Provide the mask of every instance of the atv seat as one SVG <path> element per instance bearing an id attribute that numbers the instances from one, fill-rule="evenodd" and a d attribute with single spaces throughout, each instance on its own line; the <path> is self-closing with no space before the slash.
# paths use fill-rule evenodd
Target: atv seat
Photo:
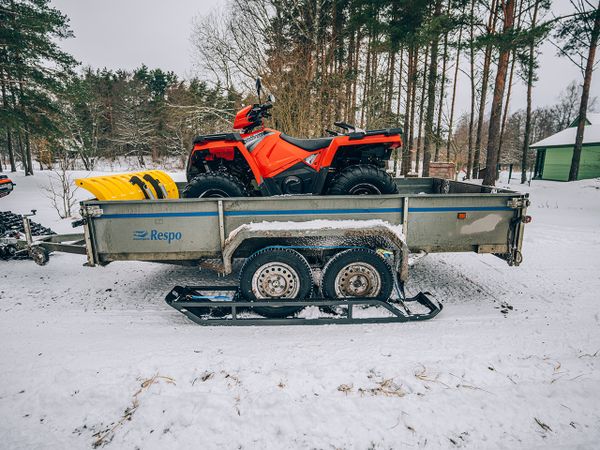
<path id="1" fill-rule="evenodd" d="M 327 147 L 333 139 L 333 137 L 329 137 L 313 139 L 302 139 L 294 138 L 285 134 L 281 133 L 280 137 L 285 141 L 291 144 L 308 151 L 313 151 L 321 149 Z"/>

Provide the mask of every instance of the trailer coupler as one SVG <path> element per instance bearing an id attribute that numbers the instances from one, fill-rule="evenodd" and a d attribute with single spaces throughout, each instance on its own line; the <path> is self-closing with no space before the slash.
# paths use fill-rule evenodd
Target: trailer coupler
<path id="1" fill-rule="evenodd" d="M 369 298 L 337 299 L 311 298 L 300 301 L 273 300 L 269 301 L 249 301 L 239 297 L 237 286 L 175 286 L 165 298 L 166 303 L 185 315 L 191 320 L 200 325 L 226 325 L 230 326 L 253 325 L 293 325 L 383 323 L 421 321 L 435 318 L 443 308 L 442 304 L 433 301 L 428 294 L 421 292 L 413 297 L 386 301 Z M 282 318 L 260 317 L 252 311 L 252 307 L 266 307 L 284 306 L 295 306 L 324 308 L 328 311 L 334 310 L 343 312 L 336 314 L 322 314 L 318 317 L 302 317 L 302 310 L 298 315 Z M 386 313 L 382 316 L 372 317 L 364 317 L 365 310 L 361 308 L 357 312 L 356 307 L 377 307 Z M 419 305 L 427 311 L 420 313 L 411 313 L 408 307 L 410 303 Z"/>

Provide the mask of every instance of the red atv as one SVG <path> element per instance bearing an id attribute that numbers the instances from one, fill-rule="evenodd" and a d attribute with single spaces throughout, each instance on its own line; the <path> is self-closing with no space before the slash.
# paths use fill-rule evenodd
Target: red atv
<path id="1" fill-rule="evenodd" d="M 340 133 L 327 130 L 332 136 L 314 139 L 298 139 L 264 126 L 263 119 L 269 117 L 274 100 L 270 94 L 265 104 L 260 102 L 260 80 L 256 80 L 259 104 L 247 106 L 236 114 L 233 127 L 237 132 L 200 136 L 196 138 L 187 165 L 188 183 L 181 194 L 186 198 L 215 197 L 266 196 L 288 194 L 345 195 L 389 194 L 398 192 L 392 177 L 384 170 L 393 148 L 402 146 L 401 129 L 396 128 L 364 131 L 343 122 L 334 123 L 344 131 Z"/>

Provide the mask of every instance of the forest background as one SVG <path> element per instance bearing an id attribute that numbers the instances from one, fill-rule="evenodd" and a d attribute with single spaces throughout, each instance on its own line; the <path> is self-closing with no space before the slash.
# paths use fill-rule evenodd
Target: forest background
<path id="1" fill-rule="evenodd" d="M 256 102 L 254 79 L 260 75 L 264 85 L 277 99 L 270 126 L 298 137 L 319 137 L 338 119 L 366 128 L 402 127 L 404 146 L 394 157 L 394 169 L 401 175 L 416 172 L 427 177 L 429 161 L 454 161 L 467 178 L 476 178 L 486 166 L 484 183 L 494 184 L 497 164 L 512 164 L 522 171 L 522 181 L 526 181 L 533 160 L 528 144 L 546 137 L 578 121 L 583 125 L 587 111 L 595 111 L 597 100 L 589 94 L 600 27 L 600 5 L 590 0 L 570 0 L 570 13 L 554 15 L 551 0 L 371 0 L 231 0 L 226 6 L 195 18 L 190 34 L 196 75 L 184 79 L 169 70 L 141 66 L 134 70 L 82 67 L 60 44 L 73 37 L 67 17 L 47 0 L 0 0 L 0 170 L 24 170 L 28 175 L 57 163 L 92 170 L 101 160 L 134 159 L 140 167 L 152 162 L 175 161 L 183 165 L 194 136 L 231 129 L 233 115 L 243 105 Z M 533 108 L 532 90 L 541 74 L 538 65 L 540 43 L 550 39 L 565 64 L 573 64 L 581 70 L 581 78 L 572 81 L 553 105 Z M 511 111 L 513 86 L 520 84 L 526 87 L 526 108 Z M 470 92 L 470 106 L 464 114 L 456 108 L 457 91 Z"/>

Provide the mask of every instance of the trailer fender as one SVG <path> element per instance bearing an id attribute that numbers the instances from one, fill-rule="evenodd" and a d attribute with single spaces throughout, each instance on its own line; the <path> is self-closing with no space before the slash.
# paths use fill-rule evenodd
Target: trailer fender
<path id="1" fill-rule="evenodd" d="M 267 222 L 244 224 L 233 230 L 224 242 L 222 251 L 223 263 L 221 270 L 224 274 L 230 274 L 233 270 L 232 265 L 234 256 L 239 247 L 245 242 L 252 239 L 267 239 L 280 242 L 304 240 L 311 240 L 327 245 L 335 241 L 350 241 L 363 244 L 372 242 L 385 243 L 388 248 L 394 252 L 396 269 L 400 282 L 406 282 L 408 275 L 408 260 L 409 250 L 400 225 L 392 225 L 382 220 L 368 220 L 364 221 L 346 220 L 314 220 L 303 222 Z"/>

